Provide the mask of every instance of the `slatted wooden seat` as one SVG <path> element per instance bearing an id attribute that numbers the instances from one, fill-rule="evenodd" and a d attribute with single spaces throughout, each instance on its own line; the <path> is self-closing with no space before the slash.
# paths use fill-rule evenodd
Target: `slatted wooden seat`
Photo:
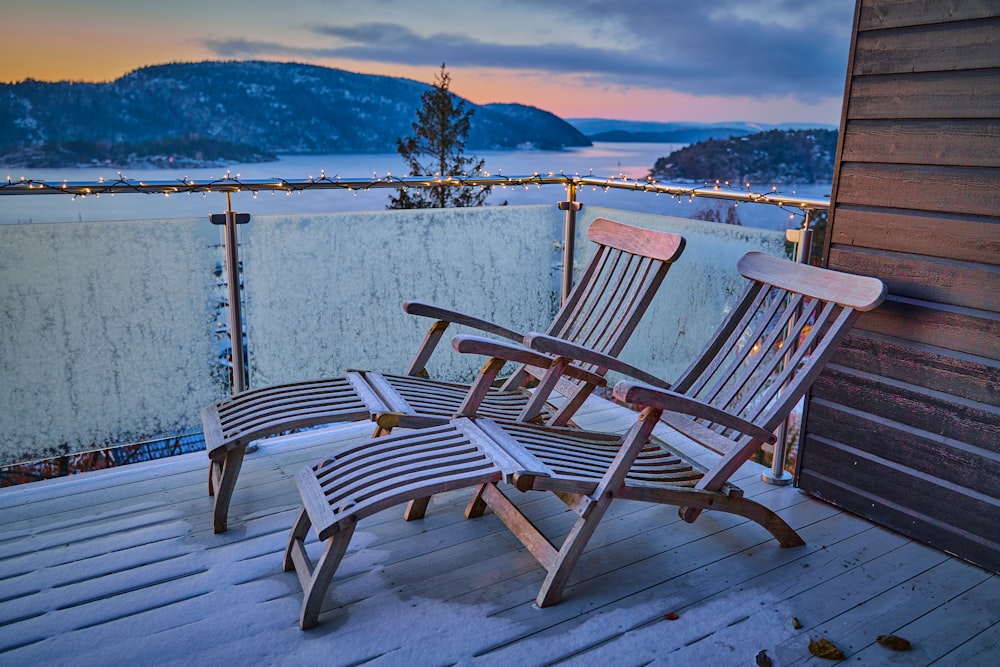
<path id="1" fill-rule="evenodd" d="M 304 594 L 300 625 L 305 630 L 315 625 L 327 587 L 348 546 L 358 521 L 383 509 L 421 496 L 498 481 L 522 466 L 496 449 L 471 421 L 467 419 L 422 429 L 415 434 L 385 436 L 347 450 L 301 471 L 295 479 L 303 500 L 303 506 L 293 527 L 285 554 L 284 570 L 297 572 Z M 304 542 L 311 526 L 326 545 L 315 567 L 305 550 Z"/>
<path id="2" fill-rule="evenodd" d="M 460 417 L 444 430 L 452 437 L 461 432 L 492 464 L 465 512 L 473 518 L 490 506 L 548 572 L 536 601 L 541 608 L 558 602 L 576 562 L 611 502 L 619 498 L 677 506 L 684 521 L 693 522 L 706 508 L 745 516 L 765 528 L 785 547 L 804 544 L 798 534 L 773 511 L 747 498 L 728 480 L 763 444 L 776 442 L 775 432 L 821 371 L 860 313 L 880 304 L 886 291 L 881 281 L 787 262 L 759 253 L 748 253 L 739 261 L 739 270 L 749 281 L 748 288 L 696 360 L 670 390 L 624 380 L 613 389 L 616 398 L 643 408 L 632 428 L 623 436 L 481 417 Z M 326 554 L 314 570 L 289 555 L 284 567 L 298 570 L 305 592 L 301 622 L 303 629 L 317 623 L 320 601 L 347 544 L 329 537 L 349 528 L 364 515 L 349 509 L 333 509 L 341 500 L 328 491 L 354 470 L 336 463 L 307 469 L 298 478 L 306 509 L 290 536 L 289 554 L 302 551 L 310 520 L 316 524 L 319 537 L 328 541 Z M 518 510 L 498 484 L 501 479 L 520 491 L 552 491 L 580 515 L 566 538 L 557 547 Z M 525 341 L 534 349 L 554 356 L 553 370 L 573 358 L 634 376 L 646 374 L 618 360 L 544 334 L 530 334 Z M 453 346 L 460 351 L 498 357 L 517 356 L 519 347 L 474 336 L 455 336 Z M 651 434 L 661 421 L 715 456 L 708 466 Z M 428 465 L 421 468 L 422 481 L 391 497 L 395 503 L 437 492 L 439 482 Z M 496 374 L 495 365 L 487 364 L 467 395 L 462 411 L 472 414 Z M 375 479 L 395 478 L 406 485 L 408 474 L 397 474 L 392 454 L 379 459 Z M 400 451 L 439 433 L 419 430 L 391 439 Z M 350 478 L 358 490 L 366 488 L 366 480 Z"/>
<path id="3" fill-rule="evenodd" d="M 348 372 L 344 377 L 253 389 L 206 407 L 202 412 L 207 451 L 210 459 L 209 494 L 214 495 L 213 522 L 216 533 L 227 529 L 228 511 L 247 445 L 260 438 L 320 424 L 371 419 L 377 421 L 376 435 L 384 434 L 400 423 L 412 428 L 445 423 L 458 411 L 468 391 L 468 385 L 429 378 L 426 366 L 447 328 L 453 323 L 520 343 L 525 334 L 473 316 L 429 304 L 410 302 L 403 304 L 405 312 L 435 320 L 405 374 L 395 375 L 366 371 Z M 683 236 L 638 228 L 601 218 L 591 224 L 587 236 L 596 246 L 595 253 L 547 331 L 615 357 L 625 345 L 672 265 L 684 250 Z M 543 354 L 524 350 L 515 372 L 501 385 L 491 389 L 481 398 L 480 412 L 499 418 L 514 419 L 524 415 L 529 395 L 522 387 L 545 373 L 552 360 Z M 583 364 L 569 368 L 546 392 L 555 390 L 570 398 L 559 410 L 550 409 L 543 401 L 534 401 L 530 417 L 565 425 L 595 387 L 604 385 L 604 369 Z M 420 501 L 416 501 L 414 513 L 419 514 Z"/>

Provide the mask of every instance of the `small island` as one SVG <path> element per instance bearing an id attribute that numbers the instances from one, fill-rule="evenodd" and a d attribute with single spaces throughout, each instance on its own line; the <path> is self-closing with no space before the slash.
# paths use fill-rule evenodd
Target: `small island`
<path id="1" fill-rule="evenodd" d="M 689 145 L 657 160 L 649 175 L 656 180 L 692 182 L 711 182 L 723 180 L 733 183 L 823 183 L 832 181 L 838 131 L 822 129 L 796 130 L 776 130 L 722 139 L 710 139 Z"/>

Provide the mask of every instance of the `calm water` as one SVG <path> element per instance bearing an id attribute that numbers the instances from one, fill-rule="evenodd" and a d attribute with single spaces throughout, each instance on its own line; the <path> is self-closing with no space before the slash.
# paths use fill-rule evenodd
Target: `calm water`
<path id="1" fill-rule="evenodd" d="M 199 217 L 226 210 L 225 195 L 212 193 L 170 196 L 135 194 L 74 199 L 64 195 L 0 197 L 0 223 L 81 221 Z M 596 143 L 593 147 L 560 151 L 477 152 L 477 156 L 485 159 L 488 173 L 517 176 L 548 172 L 606 177 L 622 174 L 630 178 L 645 178 L 655 161 L 683 145 L 675 144 Z M 213 179 L 225 177 L 227 170 L 236 178 L 304 180 L 325 173 L 328 177 L 363 178 L 405 174 L 406 168 L 399 155 L 393 154 L 286 156 L 275 162 L 182 170 L 160 169 L 122 169 L 122 175 L 132 180 Z M 318 191 L 288 195 L 283 193 L 233 194 L 233 209 L 257 215 L 384 209 L 391 190 L 374 190 L 366 192 Z M 689 217 L 695 211 L 710 206 L 732 206 L 701 200 L 691 203 L 653 194 L 583 189 L 578 195 L 583 204 Z M 43 180 L 47 182 L 117 180 L 118 170 L 106 168 L 74 168 L 70 169 L 7 169 L 0 173 L 0 178 Z M 539 188 L 519 188 L 495 189 L 490 203 L 531 204 L 553 203 L 564 198 L 565 192 L 559 185 Z M 744 225 L 776 229 L 797 225 L 788 214 L 769 206 L 742 205 L 738 213 Z M 829 195 L 829 185 L 793 186 L 780 186 L 780 192 L 817 196 Z M 771 184 L 750 184 L 755 191 L 770 192 Z"/>

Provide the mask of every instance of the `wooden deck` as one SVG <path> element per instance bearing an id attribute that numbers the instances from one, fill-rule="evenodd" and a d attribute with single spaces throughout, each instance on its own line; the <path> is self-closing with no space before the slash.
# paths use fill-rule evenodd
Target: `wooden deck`
<path id="1" fill-rule="evenodd" d="M 246 460 L 235 495 L 229 533 L 213 535 L 207 486 L 207 457 L 198 454 L 0 490 L 0 665 L 232 664 L 415 665 L 482 664 L 500 665 L 591 664 L 751 665 L 763 649 L 776 665 L 831 662 L 809 656 L 808 639 L 822 635 L 844 650 L 850 664 L 1000 665 L 1000 578 L 808 497 L 793 488 L 762 484 L 759 468 L 748 464 L 737 478 L 747 493 L 775 509 L 808 541 L 805 547 L 783 550 L 760 527 L 735 517 L 706 512 L 693 526 L 680 522 L 673 508 L 616 502 L 575 571 L 563 603 L 541 611 L 532 605 L 544 572 L 492 514 L 469 522 L 461 515 L 468 493 L 454 492 L 435 498 L 424 520 L 404 523 L 399 507 L 363 522 L 331 587 L 318 628 L 304 633 L 297 626 L 301 595 L 295 574 L 281 572 L 281 555 L 298 503 L 292 477 L 301 467 L 340 445 L 369 437 L 371 426 L 359 423 L 267 441 Z M 541 494 L 525 494 L 522 507 L 547 530 L 567 529 L 573 517 L 559 501 Z M 613 431 L 632 415 L 594 398 L 579 421 L 587 427 Z M 911 652 L 895 653 L 874 642 L 881 634 L 896 634 L 912 642 Z"/>

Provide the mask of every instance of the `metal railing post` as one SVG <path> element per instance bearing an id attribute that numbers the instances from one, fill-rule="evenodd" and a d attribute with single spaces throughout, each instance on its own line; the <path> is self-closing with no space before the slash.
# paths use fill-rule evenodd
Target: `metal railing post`
<path id="1" fill-rule="evenodd" d="M 560 304 L 564 303 L 568 297 L 573 284 L 573 266 L 575 251 L 576 219 L 576 212 L 582 209 L 582 204 L 576 200 L 577 190 L 577 185 L 571 182 L 566 184 L 566 200 L 558 204 L 559 209 L 566 212 L 563 245 L 563 268 Z"/>
<path id="2" fill-rule="evenodd" d="M 762 474 L 762 481 L 772 484 L 782 486 L 791 484 L 794 478 L 785 468 L 788 451 L 788 436 L 790 428 L 790 420 L 786 418 L 779 430 L 779 436 L 774 448 L 771 470 Z M 808 264 L 810 259 L 812 239 L 812 231 L 810 227 L 810 211 L 806 209 L 802 227 L 797 230 L 786 230 L 786 240 L 796 244 L 796 262 Z M 800 444 L 802 435 L 800 421 L 798 437 Z M 789 322 L 788 327 L 794 326 L 794 322 Z"/>
<path id="3" fill-rule="evenodd" d="M 232 390 L 235 395 L 247 389 L 246 365 L 243 345 L 243 330 L 241 300 L 241 272 L 239 266 L 237 225 L 249 222 L 250 214 L 238 214 L 232 210 L 230 193 L 227 192 L 227 209 L 225 213 L 210 215 L 210 221 L 214 224 L 223 226 L 224 248 L 226 263 L 230 342 L 232 361 Z"/>
<path id="4" fill-rule="evenodd" d="M 796 262 L 806 264 L 810 263 L 813 230 L 810 228 L 811 218 L 811 214 L 810 210 L 806 209 L 802 227 L 798 232 Z"/>

